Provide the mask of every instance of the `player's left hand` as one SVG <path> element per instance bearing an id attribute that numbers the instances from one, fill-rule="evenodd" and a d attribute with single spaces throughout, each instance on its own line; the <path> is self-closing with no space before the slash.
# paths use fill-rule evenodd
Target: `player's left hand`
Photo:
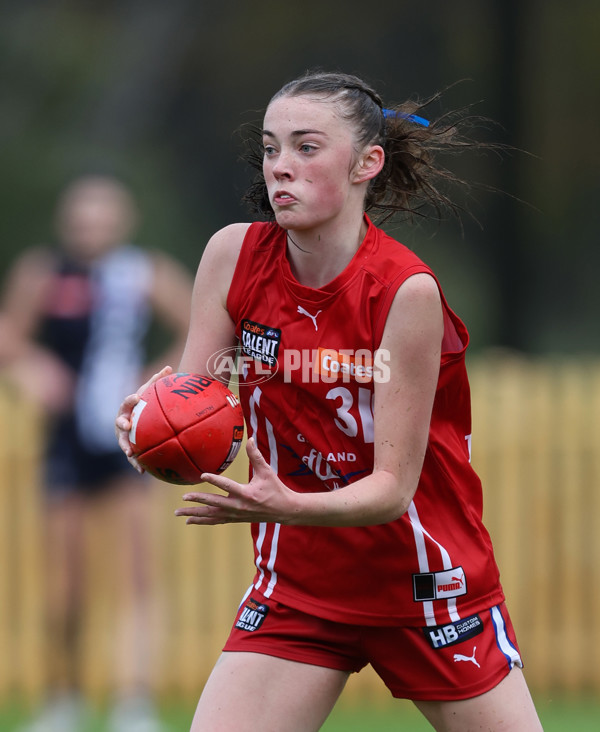
<path id="1" fill-rule="evenodd" d="M 163 377 L 173 372 L 172 366 L 166 366 L 161 370 L 154 374 L 138 389 L 136 393 L 126 396 L 120 406 L 115 421 L 115 433 L 119 446 L 125 454 L 129 462 L 139 473 L 143 473 L 144 469 L 133 456 L 133 450 L 129 438 L 129 433 L 132 425 L 131 421 L 133 409 L 140 399 L 140 395 L 153 383 Z"/>
<path id="2" fill-rule="evenodd" d="M 289 523 L 297 516 L 296 493 L 286 486 L 267 463 L 258 449 L 252 437 L 246 443 L 246 451 L 253 469 L 253 476 L 249 484 L 241 484 L 225 476 L 208 473 L 202 474 L 202 480 L 224 491 L 227 495 L 199 492 L 187 492 L 182 499 L 199 505 L 177 509 L 174 515 L 187 517 L 186 524 L 211 525 L 247 522 L 262 522 Z"/>

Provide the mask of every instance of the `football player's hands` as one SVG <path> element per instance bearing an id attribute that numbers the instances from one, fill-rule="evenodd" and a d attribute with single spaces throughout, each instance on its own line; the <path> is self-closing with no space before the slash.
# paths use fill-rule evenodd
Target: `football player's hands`
<path id="1" fill-rule="evenodd" d="M 152 375 L 149 380 L 138 389 L 136 393 L 126 396 L 120 406 L 115 421 L 115 431 L 119 446 L 127 457 L 129 462 L 139 473 L 143 473 L 144 469 L 133 456 L 133 450 L 129 438 L 129 433 L 132 425 L 131 421 L 132 411 L 140 399 L 140 395 L 153 383 L 173 372 L 171 366 L 165 366 L 162 370 Z"/>
<path id="2" fill-rule="evenodd" d="M 254 475 L 248 484 L 241 484 L 225 476 L 208 473 L 201 475 L 202 481 L 210 484 L 223 491 L 226 495 L 218 493 L 187 492 L 182 499 L 197 504 L 175 510 L 176 516 L 186 516 L 188 524 L 209 525 L 248 522 L 271 522 L 284 524 L 292 522 L 297 514 L 296 498 L 298 494 L 285 486 L 265 460 L 256 445 L 252 437 L 247 441 L 246 450 Z"/>

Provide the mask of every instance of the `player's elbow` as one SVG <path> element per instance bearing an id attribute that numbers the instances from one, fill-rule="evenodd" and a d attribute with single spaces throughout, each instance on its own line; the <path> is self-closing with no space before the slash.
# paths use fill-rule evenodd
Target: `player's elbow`
<path id="1" fill-rule="evenodd" d="M 417 486 L 417 481 L 407 481 L 391 471 L 381 470 L 376 472 L 382 485 L 384 496 L 381 506 L 382 510 L 381 523 L 388 523 L 398 519 L 407 512 L 414 496 Z"/>

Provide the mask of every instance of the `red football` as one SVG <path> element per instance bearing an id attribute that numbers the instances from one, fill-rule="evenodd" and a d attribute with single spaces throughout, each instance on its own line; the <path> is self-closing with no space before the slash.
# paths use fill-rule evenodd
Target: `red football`
<path id="1" fill-rule="evenodd" d="M 164 481 L 182 485 L 199 483 L 203 472 L 220 473 L 230 465 L 238 453 L 244 433 L 244 420 L 238 397 L 219 381 L 199 374 L 177 373 L 164 377 L 150 385 L 143 393 L 132 414 L 132 424 L 129 437 L 136 459 L 149 473 Z"/>

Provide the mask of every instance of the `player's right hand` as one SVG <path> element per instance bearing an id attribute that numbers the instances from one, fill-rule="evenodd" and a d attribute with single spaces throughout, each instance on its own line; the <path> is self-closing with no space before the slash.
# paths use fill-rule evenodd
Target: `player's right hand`
<path id="1" fill-rule="evenodd" d="M 144 473 L 144 468 L 141 466 L 133 455 L 133 450 L 129 438 L 129 433 L 132 425 L 131 420 L 132 411 L 140 399 L 141 394 L 153 383 L 173 372 L 172 366 L 165 366 L 162 370 L 156 373 L 133 394 L 128 395 L 121 404 L 115 420 L 115 431 L 118 443 L 131 465 L 140 473 Z"/>

